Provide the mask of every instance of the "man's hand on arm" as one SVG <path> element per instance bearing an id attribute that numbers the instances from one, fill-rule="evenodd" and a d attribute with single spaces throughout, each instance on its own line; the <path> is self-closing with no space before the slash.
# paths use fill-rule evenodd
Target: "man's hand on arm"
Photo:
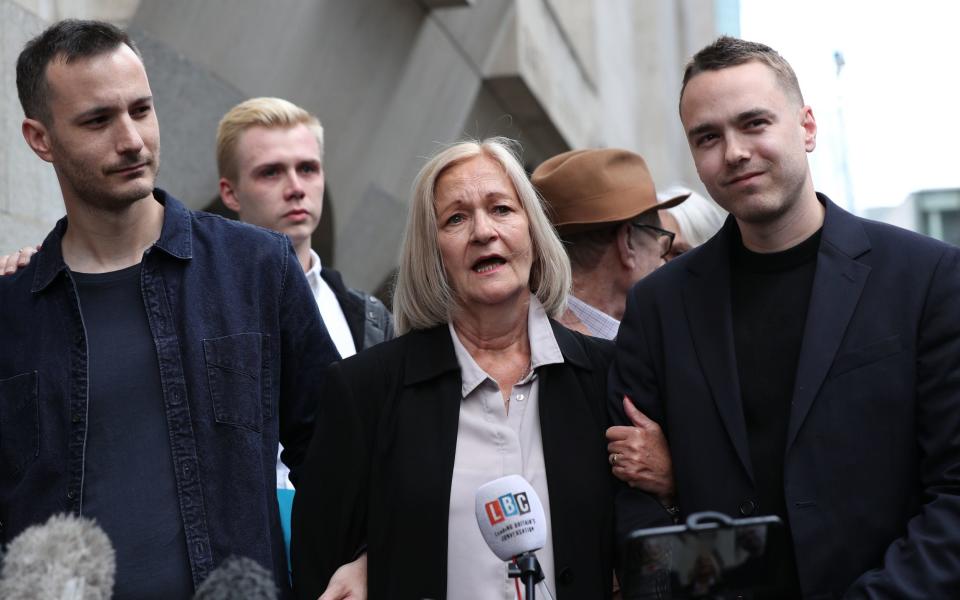
<path id="1" fill-rule="evenodd" d="M 653 495 L 665 506 L 673 506 L 675 491 L 671 458 L 665 437 L 659 425 L 647 417 L 633 405 L 629 398 L 624 395 L 623 402 L 624 410 L 633 426 L 612 426 L 606 432 L 613 474 L 619 479 L 633 487 Z"/>
<path id="2" fill-rule="evenodd" d="M 367 600 L 367 556 L 364 552 L 357 559 L 338 568 L 334 573 L 327 588 L 317 600 Z"/>
<path id="3" fill-rule="evenodd" d="M 14 273 L 19 269 L 27 266 L 33 256 L 40 248 L 40 244 L 35 247 L 26 246 L 13 253 L 8 255 L 0 256 L 0 275 L 9 275 Z"/>

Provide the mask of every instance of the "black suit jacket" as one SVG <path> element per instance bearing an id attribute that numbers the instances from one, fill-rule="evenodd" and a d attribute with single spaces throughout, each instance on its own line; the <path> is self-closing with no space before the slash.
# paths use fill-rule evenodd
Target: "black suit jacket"
<path id="1" fill-rule="evenodd" d="M 303 467 L 293 509 L 292 565 L 296 596 L 313 600 L 322 592 L 336 568 L 353 559 L 360 545 L 367 543 L 370 598 L 445 598 L 446 590 L 447 523 L 461 393 L 460 372 L 447 325 L 428 330 L 412 332 L 331 366 L 311 447 Z M 588 338 L 551 322 L 565 363 L 540 367 L 539 412 L 551 510 L 558 599 L 603 598 L 611 594 L 613 543 L 613 493 L 621 488 L 610 475 L 604 433 L 609 421 L 605 405 L 606 376 L 613 349 L 609 342 Z"/>
<path id="2" fill-rule="evenodd" d="M 791 404 L 784 470 L 784 484 L 800 582 L 805 597 L 908 598 L 955 598 L 960 591 L 960 250 L 911 232 L 851 216 L 822 196 L 826 213 L 793 394 Z M 764 512 L 757 503 L 736 367 L 731 316 L 729 250 L 735 222 L 731 217 L 716 237 L 641 281 L 631 292 L 619 335 L 610 384 L 612 410 L 620 411 L 619 399 L 627 393 L 641 410 L 661 424 L 669 440 L 682 512 L 717 510 L 737 517 Z"/>
<path id="3" fill-rule="evenodd" d="M 320 273 L 321 277 L 332 290 L 344 315 L 357 352 L 394 337 L 392 316 L 384 305 L 376 298 L 359 290 L 348 288 L 345 284 L 340 273 L 336 270 L 324 267 Z"/>

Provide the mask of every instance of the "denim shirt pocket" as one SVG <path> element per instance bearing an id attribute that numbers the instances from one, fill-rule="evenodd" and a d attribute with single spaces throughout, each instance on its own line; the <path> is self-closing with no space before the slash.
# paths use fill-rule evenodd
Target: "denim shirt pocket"
<path id="1" fill-rule="evenodd" d="M 38 392 L 38 373 L 33 371 L 0 380 L 0 468 L 5 473 L 17 475 L 39 455 L 39 415 Z"/>
<path id="2" fill-rule="evenodd" d="M 248 429 L 257 432 L 261 432 L 264 416 L 264 408 L 261 401 L 262 375 L 266 370 L 263 360 L 263 336 L 259 333 L 242 333 L 222 337 L 203 339 L 203 346 L 210 392 L 216 422 Z"/>

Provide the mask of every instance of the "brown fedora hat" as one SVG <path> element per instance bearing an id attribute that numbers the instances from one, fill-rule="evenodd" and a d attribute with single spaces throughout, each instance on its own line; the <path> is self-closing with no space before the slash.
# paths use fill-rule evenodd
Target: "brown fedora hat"
<path id="1" fill-rule="evenodd" d="M 676 206 L 690 195 L 684 194 L 658 204 L 654 184 L 644 159 L 635 153 L 621 149 L 587 149 L 569 151 L 550 158 L 537 167 L 530 179 L 546 202 L 548 215 L 560 234 L 575 233 L 631 220 L 646 212 Z"/>

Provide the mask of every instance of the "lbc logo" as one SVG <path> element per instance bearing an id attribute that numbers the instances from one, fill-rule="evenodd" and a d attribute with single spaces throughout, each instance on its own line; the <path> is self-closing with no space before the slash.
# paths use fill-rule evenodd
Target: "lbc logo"
<path id="1" fill-rule="evenodd" d="M 485 508 L 486 514 L 492 526 L 505 520 L 506 517 L 528 513 L 531 509 L 525 492 L 520 492 L 515 494 L 506 494 L 493 501 L 486 503 Z"/>

